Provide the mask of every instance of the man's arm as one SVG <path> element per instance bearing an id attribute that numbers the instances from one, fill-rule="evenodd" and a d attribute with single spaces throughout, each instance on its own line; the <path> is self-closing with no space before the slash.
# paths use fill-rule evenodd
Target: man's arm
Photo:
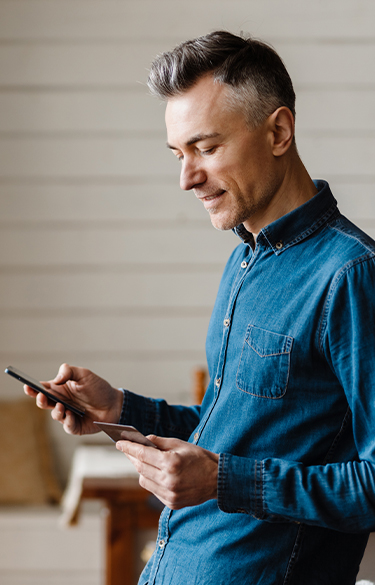
<path id="1" fill-rule="evenodd" d="M 368 254 L 349 265 L 338 274 L 328 294 L 320 327 L 320 349 L 339 381 L 348 404 L 347 413 L 342 425 L 342 433 L 345 437 L 345 428 L 354 438 L 356 453 L 351 461 L 335 462 L 335 450 L 330 461 L 324 465 L 304 465 L 300 462 L 269 458 L 262 460 L 248 459 L 227 454 L 220 455 L 218 483 L 218 503 L 221 510 L 230 513 L 241 512 L 251 514 L 260 519 L 279 522 L 284 520 L 320 526 L 347 532 L 366 532 L 375 530 L 375 311 L 374 307 L 375 287 L 375 274 L 374 259 Z"/>
<path id="2" fill-rule="evenodd" d="M 120 423 L 133 425 L 145 435 L 152 434 L 162 437 L 178 438 L 182 440 L 187 441 L 194 430 L 199 423 L 200 417 L 200 405 L 193 406 L 173 405 L 168 404 L 165 400 L 148 398 L 134 393 L 124 389 L 124 399 Z"/>
<path id="3" fill-rule="evenodd" d="M 42 393 L 38 393 L 28 386 L 24 387 L 26 394 L 36 398 L 37 405 L 41 408 L 50 410 L 53 419 L 63 424 L 66 433 L 79 435 L 99 432 L 98 428 L 92 424 L 94 420 L 103 422 L 127 424 L 131 424 L 146 434 L 154 433 L 163 436 L 180 438 L 187 440 L 198 423 L 200 414 L 200 406 L 170 406 L 165 400 L 147 398 L 125 390 L 114 388 L 106 381 L 92 372 L 88 369 L 62 364 L 55 379 L 48 382 L 43 382 L 44 386 L 51 391 L 56 390 L 68 400 L 75 402 L 85 410 L 85 416 L 81 418 L 66 410 L 62 404 L 49 403 L 48 399 Z"/>

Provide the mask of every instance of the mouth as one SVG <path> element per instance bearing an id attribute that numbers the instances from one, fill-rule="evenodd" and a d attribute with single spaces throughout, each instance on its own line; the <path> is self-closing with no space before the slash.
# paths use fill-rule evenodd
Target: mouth
<path id="1" fill-rule="evenodd" d="M 212 201 L 216 203 L 219 198 L 226 192 L 225 190 L 221 190 L 217 192 L 209 195 L 196 194 L 197 198 L 201 200 L 205 207 L 208 208 L 212 205 Z"/>

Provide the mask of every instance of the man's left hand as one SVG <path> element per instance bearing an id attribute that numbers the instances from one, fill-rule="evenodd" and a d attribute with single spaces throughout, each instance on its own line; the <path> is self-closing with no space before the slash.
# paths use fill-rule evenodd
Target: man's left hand
<path id="1" fill-rule="evenodd" d="M 174 510 L 189 506 L 199 505 L 210 499 L 217 499 L 217 480 L 219 456 L 196 445 L 172 438 L 163 438 L 152 435 L 147 436 L 155 445 L 157 449 L 126 441 L 117 442 L 116 447 L 126 455 L 134 465 L 140 475 L 139 483 L 144 488 L 152 493 L 167 506 Z"/>

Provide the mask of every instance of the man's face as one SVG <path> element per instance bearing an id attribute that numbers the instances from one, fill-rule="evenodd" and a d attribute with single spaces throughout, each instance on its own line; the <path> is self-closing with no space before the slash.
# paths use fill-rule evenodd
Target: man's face
<path id="1" fill-rule="evenodd" d="M 243 112 L 229 108 L 227 103 L 228 91 L 225 85 L 213 81 L 212 76 L 204 76 L 194 86 L 183 94 L 168 100 L 166 111 L 166 121 L 168 145 L 181 162 L 180 187 L 185 190 L 193 189 L 195 194 L 201 201 L 210 215 L 213 226 L 221 230 L 229 230 L 242 222 L 249 231 L 256 233 L 268 223 L 268 219 L 272 212 L 273 202 L 280 185 L 280 179 L 275 158 L 272 153 L 272 134 L 268 120 L 253 130 L 248 128 Z"/>

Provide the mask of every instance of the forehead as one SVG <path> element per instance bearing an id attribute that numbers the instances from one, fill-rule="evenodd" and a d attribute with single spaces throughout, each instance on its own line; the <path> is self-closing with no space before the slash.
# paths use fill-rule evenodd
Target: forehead
<path id="1" fill-rule="evenodd" d="M 212 76 L 204 76 L 194 86 L 182 94 L 168 100 L 165 117 L 169 143 L 174 144 L 178 139 L 187 142 L 193 135 L 220 133 L 227 127 L 239 122 L 243 123 L 244 118 L 243 114 L 228 107 L 229 92 L 226 86 L 213 80 Z"/>

